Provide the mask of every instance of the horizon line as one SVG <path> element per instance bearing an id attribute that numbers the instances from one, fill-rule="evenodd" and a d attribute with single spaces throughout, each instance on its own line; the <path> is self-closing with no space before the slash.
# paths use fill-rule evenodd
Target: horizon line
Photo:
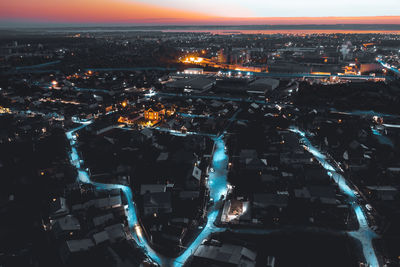
<path id="1" fill-rule="evenodd" d="M 345 16 L 305 17 L 300 16 L 298 17 L 216 17 L 193 18 L 171 17 L 161 17 L 134 19 L 126 18 L 100 20 L 96 19 L 86 20 L 77 19 L 73 20 L 60 18 L 56 19 L 52 18 L 38 18 L 33 17 L 29 18 L 3 17 L 0 21 L 0 27 L 8 26 L 19 27 L 39 27 L 46 26 L 47 23 L 50 27 L 83 25 L 92 26 L 96 25 L 109 26 L 117 25 L 122 26 L 164 26 L 168 27 L 191 26 L 229 26 L 233 27 L 238 26 L 303 26 L 318 25 L 322 26 L 355 25 L 371 25 L 381 26 L 388 25 L 395 26 L 400 25 L 400 16 L 355 16 L 349 17 Z"/>
<path id="2" fill-rule="evenodd" d="M 387 23 L 383 24 L 369 23 L 316 23 L 308 24 L 304 23 L 294 24 L 229 24 L 178 24 L 156 23 L 146 23 L 124 22 L 50 22 L 21 22 L 23 21 L 13 22 L 15 21 L 10 22 L 6 21 L 6 22 L 0 20 L 0 27 L 3 27 L 2 23 L 18 24 L 31 23 L 28 25 L 16 25 L 14 26 L 24 28 L 47 27 L 51 28 L 60 27 L 126 27 L 140 27 L 138 28 L 155 27 L 165 28 L 174 27 L 182 27 L 180 28 L 189 27 L 197 28 L 218 27 L 274 27 L 272 28 L 281 27 L 300 27 L 302 26 L 307 27 L 318 26 L 320 27 L 345 26 L 351 27 L 352 26 L 370 27 L 377 28 L 383 26 L 398 26 L 400 31 L 400 23 Z M 51 23 L 51 26 L 46 24 Z"/>

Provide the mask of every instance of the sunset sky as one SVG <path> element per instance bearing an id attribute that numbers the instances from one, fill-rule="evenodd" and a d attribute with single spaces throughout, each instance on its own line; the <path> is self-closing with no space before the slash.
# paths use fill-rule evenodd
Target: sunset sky
<path id="1" fill-rule="evenodd" d="M 266 24 L 394 24 L 400 24 L 400 5 L 399 0 L 336 0 L 332 1 L 314 0 L 203 0 L 199 1 L 181 0 L 10 0 L 0 1 L 0 23 L 93 23 L 127 23 L 143 25 L 211 25 Z"/>

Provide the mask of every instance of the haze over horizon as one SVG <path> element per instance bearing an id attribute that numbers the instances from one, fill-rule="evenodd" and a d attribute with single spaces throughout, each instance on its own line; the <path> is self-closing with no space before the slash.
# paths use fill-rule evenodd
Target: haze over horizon
<path id="1" fill-rule="evenodd" d="M 50 0 L 15 0 L 0 2 L 1 26 L 63 25 L 76 24 L 100 24 L 105 25 L 120 24 L 143 25 L 258 25 L 262 24 L 277 25 L 320 24 L 400 24 L 400 6 L 397 0 L 384 0 L 380 1 L 364 0 L 355 0 L 351 1 L 342 0 L 330 1 L 306 0 L 300 1 L 290 0 L 272 1 L 250 0 L 244 1 L 234 0 L 230 1 L 226 0 L 216 1 L 207 0 L 199 1 L 167 0 L 138 0 L 134 1 L 124 0 L 72 0 L 68 1 Z"/>

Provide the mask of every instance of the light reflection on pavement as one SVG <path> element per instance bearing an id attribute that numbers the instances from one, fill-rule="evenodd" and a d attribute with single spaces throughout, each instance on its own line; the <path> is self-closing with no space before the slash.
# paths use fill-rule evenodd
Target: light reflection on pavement
<path id="1" fill-rule="evenodd" d="M 348 183 L 344 177 L 339 173 L 335 169 L 328 161 L 326 156 L 324 155 L 313 146 L 307 137 L 305 132 L 302 131 L 295 127 L 291 127 L 289 130 L 300 135 L 303 143 L 306 150 L 309 151 L 328 172 L 328 174 L 335 182 L 338 186 L 341 191 L 347 196 L 347 201 L 354 211 L 356 215 L 357 220 L 359 224 L 359 228 L 357 231 L 353 231 L 349 232 L 350 235 L 360 241 L 363 251 L 364 256 L 367 263 L 372 267 L 378 267 L 379 265 L 373 246 L 372 240 L 377 237 L 377 234 L 371 230 L 368 224 L 367 216 L 364 210 L 357 202 L 357 197 L 354 192 L 350 187 Z"/>
<path id="2" fill-rule="evenodd" d="M 228 189 L 227 177 L 228 171 L 228 156 L 225 150 L 225 142 L 222 136 L 214 137 L 214 148 L 211 167 L 215 170 L 209 174 L 208 184 L 210 191 L 210 196 L 214 201 L 207 214 L 207 223 L 201 232 L 187 248 L 176 258 L 171 258 L 165 257 L 153 250 L 145 237 L 141 235 L 142 230 L 137 217 L 137 211 L 135 203 L 133 201 L 133 194 L 131 188 L 127 186 L 116 184 L 104 184 L 91 181 L 88 171 L 81 168 L 81 160 L 76 146 L 75 133 L 88 125 L 81 125 L 81 126 L 66 133 L 66 136 L 69 141 L 71 146 L 70 157 L 71 164 L 77 168 L 79 181 L 87 184 L 91 184 L 100 190 L 120 189 L 127 200 L 128 206 L 126 210 L 127 221 L 133 237 L 137 245 L 142 248 L 147 256 L 154 262 L 162 266 L 183 266 L 198 247 L 210 234 L 226 231 L 228 229 L 218 227 L 214 224 L 217 219 L 222 196 L 226 196 Z M 341 191 L 347 196 L 348 202 L 355 212 L 359 225 L 359 229 L 348 233 L 361 242 L 364 256 L 368 264 L 372 267 L 378 267 L 378 261 L 371 240 L 377 236 L 369 227 L 365 212 L 357 202 L 357 198 L 345 179 L 328 161 L 326 156 L 314 147 L 307 138 L 306 133 L 292 126 L 290 130 L 300 135 L 304 148 L 311 153 L 328 172 L 329 176 L 333 178 L 338 185 Z M 267 234 L 275 231 L 267 230 L 239 229 L 233 231 L 238 233 L 259 234 Z"/>
<path id="3" fill-rule="evenodd" d="M 91 180 L 88 171 L 81 168 L 81 160 L 76 146 L 75 133 L 88 125 L 82 125 L 66 133 L 66 136 L 69 141 L 71 146 L 70 155 L 71 164 L 78 170 L 78 180 L 83 183 L 92 184 L 96 189 L 105 190 L 120 189 L 123 193 L 127 201 L 128 206 L 126 210 L 126 214 L 129 228 L 134 239 L 138 246 L 142 248 L 147 256 L 154 262 L 162 266 L 182 266 L 202 242 L 206 238 L 213 233 L 224 231 L 224 228 L 217 228 L 214 224 L 218 215 L 218 207 L 222 200 L 220 201 L 221 196 L 226 196 L 227 190 L 227 175 L 228 157 L 225 151 L 225 143 L 222 137 L 214 137 L 214 151 L 211 165 L 214 170 L 209 176 L 209 180 L 210 196 L 215 200 L 213 205 L 211 206 L 207 215 L 207 223 L 201 232 L 179 257 L 173 259 L 165 257 L 154 251 L 144 236 L 141 235 L 141 228 L 137 216 L 137 209 L 133 200 L 133 196 L 131 188 L 127 186 L 116 184 L 108 184 L 98 183 Z"/>

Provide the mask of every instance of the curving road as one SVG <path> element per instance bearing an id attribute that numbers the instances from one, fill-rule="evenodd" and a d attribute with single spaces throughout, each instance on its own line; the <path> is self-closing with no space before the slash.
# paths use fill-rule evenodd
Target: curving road
<path id="1" fill-rule="evenodd" d="M 217 219 L 222 197 L 227 195 L 228 189 L 227 175 L 228 157 L 225 150 L 225 144 L 223 136 L 213 137 L 214 145 L 211 167 L 215 170 L 209 174 L 208 184 L 210 191 L 210 197 L 214 199 L 214 203 L 207 212 L 207 223 L 201 232 L 182 254 L 176 258 L 169 258 L 161 255 L 152 249 L 148 241 L 142 233 L 143 231 L 137 216 L 137 208 L 133 200 L 133 194 L 131 188 L 127 186 L 116 184 L 108 184 L 98 183 L 91 180 L 88 171 L 81 167 L 82 161 L 77 150 L 77 146 L 75 133 L 88 125 L 82 125 L 66 133 L 66 136 L 69 141 L 71 146 L 70 157 L 71 164 L 78 170 L 78 180 L 83 183 L 91 184 L 100 190 L 120 189 L 123 193 L 127 200 L 126 214 L 129 227 L 133 238 L 139 247 L 143 248 L 146 254 L 153 262 L 163 266 L 183 266 L 190 257 L 206 237 L 213 233 L 226 231 L 228 229 L 218 227 L 214 224 Z M 348 202 L 355 212 L 359 225 L 359 229 L 348 233 L 361 242 L 365 259 L 371 267 L 378 267 L 379 265 L 373 246 L 372 241 L 377 235 L 369 227 L 367 217 L 364 210 L 357 202 L 357 197 L 343 176 L 337 172 L 335 167 L 330 164 L 327 156 L 316 149 L 311 143 L 304 132 L 292 126 L 289 130 L 300 135 L 304 148 L 310 152 L 328 172 L 329 176 L 333 178 L 338 185 L 340 189 L 347 197 Z M 268 234 L 275 231 L 273 230 L 237 229 L 232 232 L 243 233 Z"/>
<path id="2" fill-rule="evenodd" d="M 378 58 L 377 57 L 376 61 L 381 64 L 384 68 L 389 70 L 393 72 L 397 75 L 400 76 L 400 70 L 393 67 L 389 64 Z"/>
<path id="3" fill-rule="evenodd" d="M 371 267 L 379 267 L 379 263 L 373 246 L 372 240 L 378 236 L 374 231 L 369 228 L 367 216 L 363 208 L 359 205 L 357 201 L 357 197 L 347 181 L 341 174 L 337 172 L 335 167 L 330 164 L 327 156 L 322 153 L 315 148 L 307 137 L 305 132 L 302 131 L 295 127 L 288 129 L 300 135 L 305 149 L 309 151 L 328 172 L 328 174 L 335 182 L 338 186 L 341 191 L 347 196 L 347 201 L 354 211 L 356 215 L 357 220 L 359 224 L 359 228 L 357 231 L 353 231 L 349 232 L 350 235 L 360 241 L 363 251 L 364 257 L 367 263 Z"/>
<path id="4" fill-rule="evenodd" d="M 127 200 L 128 205 L 125 209 L 128 223 L 132 236 L 139 247 L 143 248 L 146 254 L 153 262 L 163 266 L 182 266 L 194 252 L 204 239 L 208 237 L 211 233 L 219 232 L 225 230 L 222 228 L 218 228 L 214 225 L 219 211 L 218 207 L 221 201 L 221 197 L 226 195 L 227 191 L 227 175 L 228 157 L 225 151 L 225 143 L 222 136 L 214 137 L 214 148 L 211 167 L 215 170 L 209 176 L 208 183 L 210 190 L 210 196 L 216 200 L 209 210 L 207 217 L 207 223 L 203 230 L 182 254 L 176 258 L 168 258 L 161 255 L 152 249 L 148 241 L 142 233 L 142 227 L 138 221 L 137 212 L 137 208 L 133 200 L 133 194 L 131 188 L 127 186 L 116 184 L 108 184 L 98 183 L 91 180 L 87 169 L 82 169 L 81 165 L 82 161 L 77 150 L 76 132 L 88 125 L 82 125 L 72 130 L 67 132 L 66 136 L 70 143 L 71 148 L 69 157 L 71 163 L 78 171 L 78 175 L 77 179 L 82 183 L 91 184 L 98 190 L 103 190 L 120 189 L 123 193 Z"/>

